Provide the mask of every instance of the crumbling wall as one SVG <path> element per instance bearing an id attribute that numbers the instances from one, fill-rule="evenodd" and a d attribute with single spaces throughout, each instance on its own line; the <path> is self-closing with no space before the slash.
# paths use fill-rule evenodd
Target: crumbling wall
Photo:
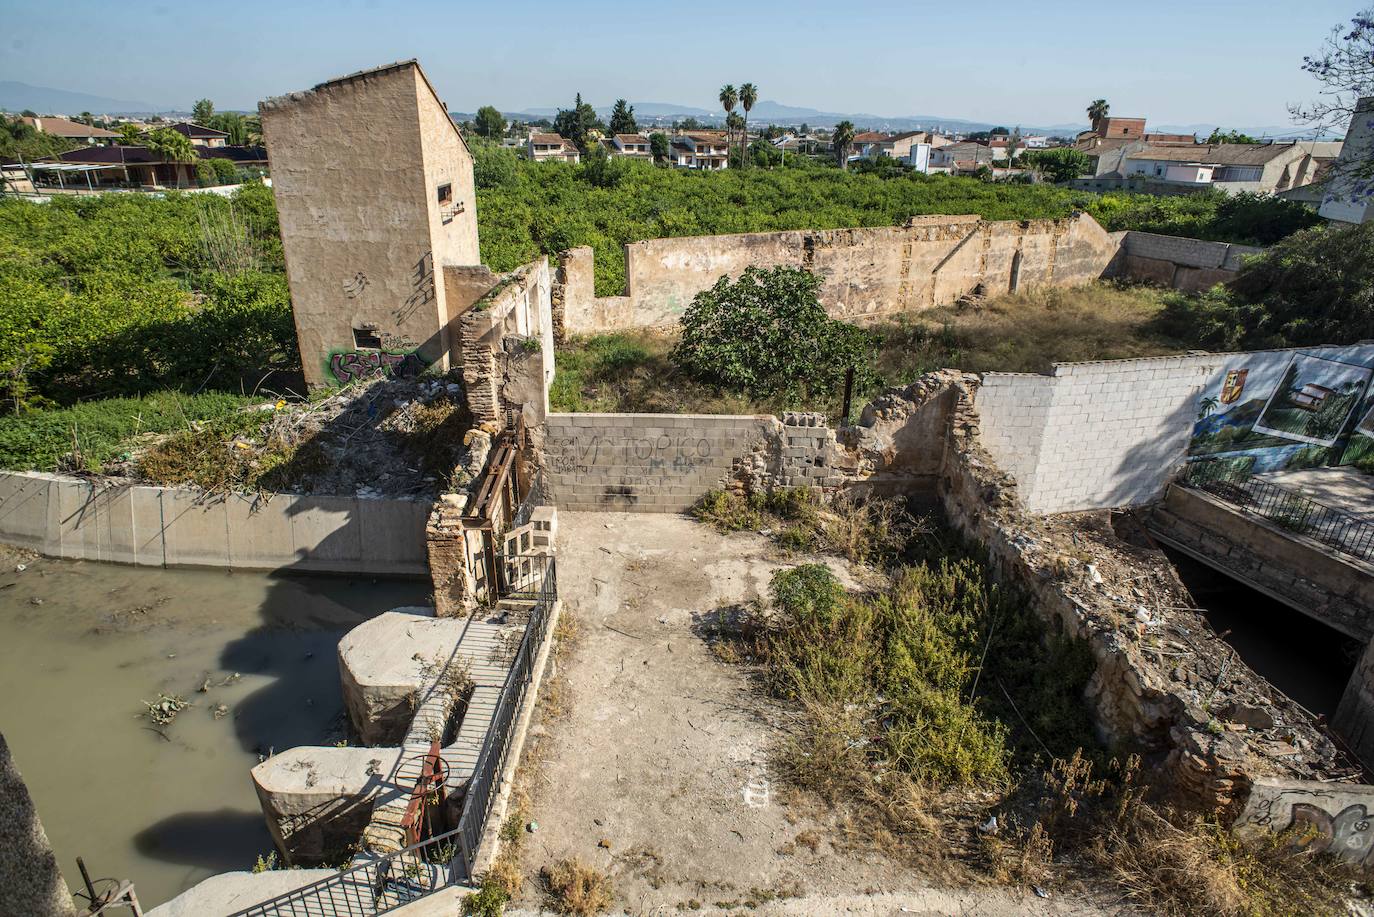
<path id="1" fill-rule="evenodd" d="M 903 226 L 686 237 L 637 241 L 626 245 L 627 297 L 595 297 L 591 249 L 575 249 L 560 256 L 560 290 L 566 331 L 574 334 L 674 324 L 696 294 L 725 275 L 738 276 L 748 266 L 770 267 L 784 265 L 808 268 L 822 277 L 821 300 L 832 317 L 861 320 L 947 304 L 976 289 L 998 292 L 1039 285 L 1074 285 L 1097 279 L 1115 256 L 1118 242 L 1088 215 L 1079 214 L 1069 219 L 989 222 L 974 216 L 916 216 Z"/>
<path id="2" fill-rule="evenodd" d="M 539 427 L 548 411 L 547 391 L 555 372 L 552 284 L 548 261 L 544 257 L 502 276 L 455 318 L 466 397 L 475 423 L 504 427 L 507 411 L 522 410 L 528 429 Z"/>
<path id="3" fill-rule="evenodd" d="M 999 580 L 1024 591 L 1032 607 L 1054 630 L 1085 641 L 1097 663 L 1086 692 L 1103 740 L 1146 753 L 1160 779 L 1182 803 L 1235 815 L 1258 778 L 1293 780 L 1349 778 L 1356 773 L 1307 713 L 1247 668 L 1196 611 L 1164 555 L 1150 545 L 1132 545 L 1116 535 L 1102 515 L 1047 518 L 1031 515 L 1020 500 L 1016 482 L 999 467 L 980 441 L 980 420 L 973 392 L 976 376 L 959 385 L 942 485 L 942 502 L 948 524 L 987 549 L 989 566 Z"/>

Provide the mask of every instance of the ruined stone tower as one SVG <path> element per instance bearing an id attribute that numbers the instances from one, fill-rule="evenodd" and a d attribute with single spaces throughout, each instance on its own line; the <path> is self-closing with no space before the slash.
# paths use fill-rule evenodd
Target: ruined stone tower
<path id="1" fill-rule="evenodd" d="M 434 363 L 446 371 L 454 349 L 443 267 L 480 264 L 472 158 L 464 140 L 416 60 L 408 60 L 352 74 L 259 104 L 269 154 L 295 322 L 307 384 L 340 384 L 377 373 L 408 375 Z"/>

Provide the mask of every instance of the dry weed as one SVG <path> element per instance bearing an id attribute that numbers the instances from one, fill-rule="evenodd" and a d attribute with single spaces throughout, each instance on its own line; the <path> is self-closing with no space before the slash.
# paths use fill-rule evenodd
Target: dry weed
<path id="1" fill-rule="evenodd" d="M 610 879 L 607 875 L 575 858 L 559 861 L 541 872 L 549 893 L 553 907 L 558 913 L 586 917 L 603 913 L 612 907 L 614 895 Z"/>

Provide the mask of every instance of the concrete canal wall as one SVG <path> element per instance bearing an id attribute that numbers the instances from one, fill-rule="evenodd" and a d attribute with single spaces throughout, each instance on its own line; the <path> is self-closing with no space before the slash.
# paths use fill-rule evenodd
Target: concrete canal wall
<path id="1" fill-rule="evenodd" d="M 428 576 L 424 532 L 431 501 L 287 495 L 226 495 L 210 497 L 189 489 L 109 484 L 53 474 L 0 472 L 0 541 L 56 557 L 152 566 L 218 567 L 247 570 L 283 570 L 402 576 Z"/>

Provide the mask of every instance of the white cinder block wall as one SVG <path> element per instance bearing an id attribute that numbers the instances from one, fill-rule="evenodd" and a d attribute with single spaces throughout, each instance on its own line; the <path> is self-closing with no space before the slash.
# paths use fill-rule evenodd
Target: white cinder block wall
<path id="1" fill-rule="evenodd" d="M 1000 466 L 1016 478 L 1027 507 L 1034 512 L 1050 513 L 1137 504 L 1156 497 L 1185 457 L 1200 392 L 1225 362 L 1225 355 L 1208 355 L 1054 365 L 1049 375 L 988 373 L 975 399 L 982 419 L 982 439 Z"/>

